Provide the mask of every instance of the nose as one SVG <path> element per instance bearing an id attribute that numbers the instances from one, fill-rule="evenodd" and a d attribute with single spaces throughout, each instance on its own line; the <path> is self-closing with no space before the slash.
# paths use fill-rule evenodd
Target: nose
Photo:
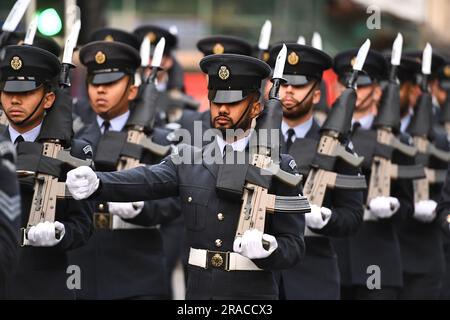
<path id="1" fill-rule="evenodd" d="M 227 114 L 229 113 L 228 108 L 226 104 L 220 104 L 219 109 L 219 114 Z"/>
<path id="2" fill-rule="evenodd" d="M 13 94 L 11 98 L 11 103 L 14 105 L 20 104 L 21 103 L 21 99 L 20 99 L 19 95 L 15 94 Z"/>

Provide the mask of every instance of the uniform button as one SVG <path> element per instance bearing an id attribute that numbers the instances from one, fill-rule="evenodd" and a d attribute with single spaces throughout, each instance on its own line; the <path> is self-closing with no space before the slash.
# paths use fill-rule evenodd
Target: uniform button
<path id="1" fill-rule="evenodd" d="M 222 240 L 220 239 L 216 239 L 215 242 L 216 247 L 221 247 L 222 245 Z"/>
<path id="2" fill-rule="evenodd" d="M 218 213 L 217 216 L 218 220 L 220 221 L 224 220 L 224 214 L 222 213 Z"/>
<path id="3" fill-rule="evenodd" d="M 99 204 L 99 207 L 98 207 L 100 211 L 103 211 L 104 209 L 104 204 Z"/>
<path id="4" fill-rule="evenodd" d="M 190 195 L 187 200 L 188 202 L 192 202 L 192 198 Z"/>

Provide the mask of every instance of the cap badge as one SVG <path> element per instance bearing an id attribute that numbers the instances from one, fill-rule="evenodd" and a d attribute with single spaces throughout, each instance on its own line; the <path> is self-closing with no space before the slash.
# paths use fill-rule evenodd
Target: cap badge
<path id="1" fill-rule="evenodd" d="M 294 51 L 292 52 L 288 55 L 288 59 L 287 59 L 289 64 L 292 65 L 296 65 L 299 61 L 299 57 Z"/>
<path id="2" fill-rule="evenodd" d="M 443 70 L 444 75 L 448 78 L 450 78 L 450 65 L 446 65 Z"/>
<path id="3" fill-rule="evenodd" d="M 21 69 L 23 64 L 21 59 L 17 56 L 14 56 L 11 61 L 10 63 L 11 67 L 13 70 L 17 70 Z"/>
<path id="4" fill-rule="evenodd" d="M 227 80 L 229 78 L 230 74 L 230 73 L 229 69 L 225 66 L 221 66 L 218 73 L 220 79 L 223 80 Z"/>
<path id="5" fill-rule="evenodd" d="M 213 53 L 216 54 L 220 54 L 224 53 L 224 46 L 222 44 L 218 43 L 214 45 L 213 49 Z"/>
<path id="6" fill-rule="evenodd" d="M 263 54 L 262 59 L 263 57 L 263 61 L 267 62 L 269 60 L 270 56 L 269 52 L 265 51 Z"/>
<path id="7" fill-rule="evenodd" d="M 113 42 L 114 42 L 114 39 L 112 35 L 107 35 L 104 39 L 104 41 Z"/>
<path id="8" fill-rule="evenodd" d="M 356 56 L 355 56 L 351 59 L 350 63 L 352 67 L 353 67 L 356 62 Z"/>
<path id="9" fill-rule="evenodd" d="M 151 43 L 154 43 L 156 40 L 156 34 L 153 32 L 149 32 L 147 35 L 147 37 Z"/>
<path id="10" fill-rule="evenodd" d="M 101 64 L 105 63 L 106 59 L 106 55 L 101 51 L 98 51 L 95 56 L 95 60 L 97 64 Z"/>

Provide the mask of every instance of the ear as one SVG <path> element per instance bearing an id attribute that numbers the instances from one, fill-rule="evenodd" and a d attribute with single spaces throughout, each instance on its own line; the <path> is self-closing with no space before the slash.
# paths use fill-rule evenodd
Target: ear
<path id="1" fill-rule="evenodd" d="M 44 103 L 44 109 L 48 109 L 53 106 L 54 103 L 56 99 L 56 96 L 54 92 L 49 92 L 45 94 Z"/>
<path id="2" fill-rule="evenodd" d="M 259 100 L 259 99 L 255 101 L 252 104 L 250 115 L 249 115 L 252 119 L 257 117 L 258 116 L 259 116 L 262 111 L 262 106 Z"/>
<path id="3" fill-rule="evenodd" d="M 378 85 L 377 84 L 374 88 L 373 95 L 374 100 L 377 102 L 379 102 L 381 99 L 382 94 L 382 90 L 380 86 Z"/>
<path id="4" fill-rule="evenodd" d="M 136 98 L 138 94 L 138 86 L 134 85 L 131 85 L 129 89 L 128 98 L 127 96 L 128 101 L 132 101 L 132 100 L 136 99 Z"/>
<path id="5" fill-rule="evenodd" d="M 321 93 L 320 89 L 315 89 L 313 93 L 313 98 L 312 103 L 314 104 L 318 104 L 319 102 L 321 97 Z"/>
<path id="6" fill-rule="evenodd" d="M 161 67 L 165 70 L 167 71 L 168 70 L 172 67 L 174 63 L 173 58 L 169 55 L 164 55 L 162 60 Z"/>

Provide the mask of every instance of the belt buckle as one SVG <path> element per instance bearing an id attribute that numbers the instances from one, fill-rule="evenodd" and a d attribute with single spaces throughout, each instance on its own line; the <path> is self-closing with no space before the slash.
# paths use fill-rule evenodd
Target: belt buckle
<path id="1" fill-rule="evenodd" d="M 111 214 L 107 213 L 100 213 L 96 212 L 93 216 L 93 223 L 95 228 L 98 229 L 112 229 L 113 218 Z"/>
<path id="2" fill-rule="evenodd" d="M 217 269 L 221 269 L 225 271 L 229 271 L 229 252 L 211 251 L 207 250 L 207 268 L 212 267 Z"/>

